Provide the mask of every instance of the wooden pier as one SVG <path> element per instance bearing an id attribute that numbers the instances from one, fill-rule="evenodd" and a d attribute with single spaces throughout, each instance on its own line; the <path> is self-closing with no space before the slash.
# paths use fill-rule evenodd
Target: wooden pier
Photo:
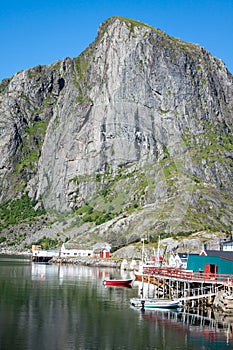
<path id="1" fill-rule="evenodd" d="M 35 262 L 41 262 L 45 263 L 51 260 L 52 258 L 57 257 L 58 257 L 59 253 L 59 252 L 53 250 L 49 250 L 35 249 L 34 251 L 33 249 L 32 261 Z"/>
<path id="2" fill-rule="evenodd" d="M 143 269 L 143 277 L 144 281 L 149 281 L 156 286 L 155 293 L 155 297 L 159 298 L 160 297 L 172 299 L 179 299 L 184 305 L 193 307 L 198 306 L 204 306 L 202 307 L 211 306 L 217 293 L 222 290 L 226 290 L 229 292 L 233 293 L 233 275 L 206 274 L 199 272 L 188 271 L 183 269 L 159 267 L 149 267 Z"/>

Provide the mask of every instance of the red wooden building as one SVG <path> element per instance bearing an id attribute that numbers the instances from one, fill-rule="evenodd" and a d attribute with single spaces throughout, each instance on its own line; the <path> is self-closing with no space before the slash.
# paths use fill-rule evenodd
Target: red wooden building
<path id="1" fill-rule="evenodd" d="M 110 256 L 111 247 L 108 243 L 104 242 L 105 243 L 98 243 L 94 245 L 93 250 L 93 257 L 95 258 L 99 258 L 108 259 Z"/>

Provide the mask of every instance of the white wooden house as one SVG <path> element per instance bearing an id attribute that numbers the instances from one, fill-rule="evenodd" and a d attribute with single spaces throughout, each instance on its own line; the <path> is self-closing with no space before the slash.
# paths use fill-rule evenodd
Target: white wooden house
<path id="1" fill-rule="evenodd" d="M 169 259 L 169 266 L 177 268 L 186 268 L 187 266 L 188 254 L 186 253 L 175 253 L 177 254 L 172 254 Z"/>
<path id="2" fill-rule="evenodd" d="M 67 243 L 63 243 L 60 250 L 60 257 L 84 257 L 93 256 L 93 250 L 91 249 L 86 249 L 80 246 L 79 246 L 77 242 L 65 242 Z"/>
<path id="3" fill-rule="evenodd" d="M 233 240 L 229 240 L 229 241 L 222 242 L 221 245 L 223 251 L 233 251 Z"/>

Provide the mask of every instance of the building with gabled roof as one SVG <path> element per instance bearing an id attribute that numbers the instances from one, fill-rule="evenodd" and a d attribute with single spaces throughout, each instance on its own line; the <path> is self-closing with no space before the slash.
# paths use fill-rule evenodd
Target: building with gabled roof
<path id="1" fill-rule="evenodd" d="M 233 251 L 213 250 L 204 250 L 198 255 L 194 254 L 190 254 L 188 258 L 187 269 L 196 272 L 202 272 L 206 274 L 226 274 L 233 275 Z"/>
<path id="2" fill-rule="evenodd" d="M 108 258 L 110 257 L 111 245 L 109 243 L 105 242 L 99 242 L 101 243 L 96 243 L 93 247 L 93 256 L 96 258 Z"/>
<path id="3" fill-rule="evenodd" d="M 233 252 L 233 241 L 232 239 L 227 241 L 221 242 L 221 249 L 224 251 L 229 251 Z"/>
<path id="4" fill-rule="evenodd" d="M 169 266 L 179 268 L 186 268 L 187 266 L 188 254 L 186 253 L 175 253 L 177 254 L 172 254 L 169 259 Z"/>
<path id="5" fill-rule="evenodd" d="M 70 241 L 70 242 L 63 243 L 60 250 L 60 257 L 85 257 L 92 256 L 93 254 L 93 250 L 91 249 L 86 249 L 78 244 L 79 243 L 75 242 Z"/>

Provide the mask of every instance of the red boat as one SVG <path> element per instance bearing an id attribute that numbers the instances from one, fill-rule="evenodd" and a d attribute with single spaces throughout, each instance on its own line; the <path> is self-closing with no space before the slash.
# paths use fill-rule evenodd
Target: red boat
<path id="1" fill-rule="evenodd" d="M 131 285 L 133 280 L 131 279 L 105 279 L 103 282 L 104 285 L 107 286 L 124 287 L 130 287 L 133 285 Z"/>

